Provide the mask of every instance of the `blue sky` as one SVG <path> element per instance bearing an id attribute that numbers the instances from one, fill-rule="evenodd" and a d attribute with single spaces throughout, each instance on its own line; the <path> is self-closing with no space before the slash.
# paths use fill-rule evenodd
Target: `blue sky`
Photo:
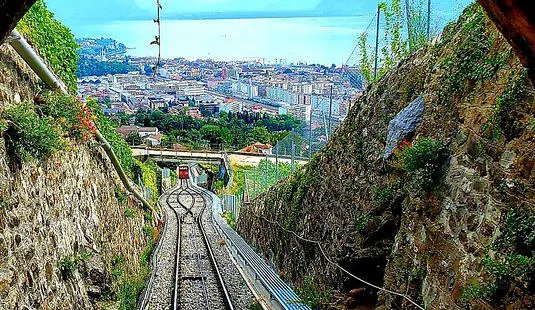
<path id="1" fill-rule="evenodd" d="M 372 15 L 379 0 L 160 0 L 164 8 L 163 17 L 172 18 L 183 14 L 198 13 L 210 14 L 212 12 L 224 13 L 229 12 L 307 12 L 321 10 L 321 12 L 329 12 L 349 16 L 368 14 Z M 81 0 L 44 0 L 49 7 L 61 21 L 68 23 L 74 23 L 86 20 L 106 20 L 137 19 L 148 18 L 154 15 L 155 5 L 156 0 L 93 0 L 89 1 Z M 472 0 L 432 0 L 433 10 L 442 15 L 456 6 L 465 6 Z M 414 1 L 427 1 L 421 0 L 410 0 Z"/>

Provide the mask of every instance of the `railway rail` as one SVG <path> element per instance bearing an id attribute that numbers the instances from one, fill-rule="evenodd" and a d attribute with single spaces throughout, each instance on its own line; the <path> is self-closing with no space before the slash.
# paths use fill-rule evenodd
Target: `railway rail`
<path id="1" fill-rule="evenodd" d="M 180 180 L 180 184 L 167 195 L 162 196 L 160 200 L 165 202 L 171 211 L 166 213 L 166 225 L 163 234 L 175 235 L 175 238 L 167 238 L 160 243 L 155 253 L 155 261 L 167 261 L 167 264 L 153 264 L 155 271 L 152 276 L 139 309 L 204 309 L 208 310 L 217 309 L 234 310 L 234 307 L 208 237 L 202 222 L 202 217 L 209 203 L 201 192 L 190 185 L 189 180 Z M 161 257 L 162 248 L 173 249 L 174 257 L 173 264 L 169 264 L 169 257 Z M 171 233 L 165 230 L 174 228 L 168 227 L 170 223 L 176 223 L 175 228 Z M 166 281 L 168 285 L 160 285 Z M 172 273 L 172 280 L 168 275 Z"/>

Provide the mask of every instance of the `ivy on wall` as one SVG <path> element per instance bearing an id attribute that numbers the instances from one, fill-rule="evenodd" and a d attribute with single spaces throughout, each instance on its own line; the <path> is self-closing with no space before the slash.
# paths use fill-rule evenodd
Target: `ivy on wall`
<path id="1" fill-rule="evenodd" d="M 77 82 L 76 71 L 79 58 L 77 52 L 78 46 L 70 29 L 62 24 L 54 18 L 54 14 L 47 9 L 44 0 L 38 0 L 21 20 L 17 26 L 19 31 L 48 63 L 51 68 L 66 85 L 71 94 L 76 94 L 77 88 Z"/>

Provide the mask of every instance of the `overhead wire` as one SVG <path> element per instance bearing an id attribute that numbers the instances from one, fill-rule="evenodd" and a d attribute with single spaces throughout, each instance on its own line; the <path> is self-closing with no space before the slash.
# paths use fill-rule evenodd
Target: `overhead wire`
<path id="1" fill-rule="evenodd" d="M 383 292 L 393 295 L 398 296 L 403 298 L 412 304 L 419 309 L 424 310 L 426 309 L 421 306 L 405 294 L 393 291 L 388 289 L 371 283 L 353 274 L 332 260 L 325 252 L 320 241 L 310 239 L 303 237 L 299 235 L 295 232 L 287 229 L 278 222 L 270 220 L 263 216 L 253 215 L 271 224 L 277 225 L 282 230 L 293 235 L 297 238 L 303 241 L 311 243 L 317 245 L 326 261 L 337 268 L 342 271 L 346 274 L 360 282 L 370 287 Z"/>

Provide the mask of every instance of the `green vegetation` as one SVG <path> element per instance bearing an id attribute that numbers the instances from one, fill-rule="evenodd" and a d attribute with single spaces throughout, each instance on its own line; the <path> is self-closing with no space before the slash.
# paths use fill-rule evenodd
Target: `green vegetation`
<path id="1" fill-rule="evenodd" d="M 100 131 L 109 142 L 126 174 L 132 179 L 137 181 L 139 178 L 136 176 L 141 176 L 141 180 L 143 185 L 151 189 L 151 198 L 149 202 L 153 204 L 157 202 L 161 188 L 161 183 L 158 178 L 162 176 L 157 165 L 151 161 L 148 161 L 144 163 L 133 158 L 131 149 L 120 134 L 116 132 L 117 125 L 103 114 L 101 109 L 95 100 L 89 100 L 88 104 L 95 116 L 95 122 Z"/>
<path id="2" fill-rule="evenodd" d="M 175 170 L 171 169 L 170 172 L 171 186 L 175 186 L 177 184 L 178 180 L 178 176 Z"/>
<path id="3" fill-rule="evenodd" d="M 299 129 L 305 126 L 303 122 L 287 115 L 274 117 L 270 116 L 250 113 L 221 113 L 219 118 L 208 118 L 204 120 L 195 119 L 184 114 L 176 115 L 167 114 L 161 111 L 138 111 L 135 117 L 137 126 L 150 126 L 157 127 L 162 131 L 167 133 L 164 145 L 169 147 L 176 143 L 195 149 L 205 148 L 207 144 L 215 149 L 223 145 L 237 150 L 256 142 L 273 144 L 284 137 L 293 129 Z M 127 124 L 129 117 L 124 114 L 117 115 L 122 125 Z"/>
<path id="4" fill-rule="evenodd" d="M 485 266 L 487 271 L 491 274 L 500 279 L 507 278 L 514 278 L 523 280 L 527 280 L 529 275 L 535 271 L 535 257 L 529 257 L 515 253 L 511 253 L 503 259 L 493 259 L 488 256 L 483 259 L 482 262 Z"/>
<path id="5" fill-rule="evenodd" d="M 125 205 L 128 199 L 128 195 L 121 190 L 117 188 L 115 190 L 115 196 L 118 201 L 120 205 Z"/>
<path id="6" fill-rule="evenodd" d="M 0 209 L 3 208 L 7 208 L 9 206 L 8 202 L 1 198 L 0 199 Z"/>
<path id="7" fill-rule="evenodd" d="M 125 217 L 130 218 L 134 218 L 135 216 L 135 211 L 133 209 L 127 208 L 126 208 L 124 212 L 125 216 Z"/>
<path id="8" fill-rule="evenodd" d="M 524 249 L 531 249 L 532 252 L 535 251 L 532 246 L 535 242 L 535 214 L 528 214 L 515 209 L 511 209 L 506 213 L 503 226 L 501 229 L 501 233 L 493 244 L 493 249 L 497 251 L 513 251 L 519 248 L 525 251 Z"/>
<path id="9" fill-rule="evenodd" d="M 409 6 L 409 14 L 404 14 L 400 0 L 390 0 L 389 2 L 385 1 L 379 3 L 380 10 L 385 19 L 385 26 L 381 31 L 383 34 L 382 42 L 385 42 L 378 55 L 378 68 L 377 77 L 374 76 L 374 69 L 375 51 L 370 55 L 368 51 L 368 32 L 361 34 L 358 45 L 361 53 L 360 66 L 363 76 L 368 83 L 372 83 L 378 80 L 398 64 L 397 63 L 426 44 L 427 40 L 426 33 L 426 25 L 427 19 L 424 7 L 425 2 L 421 0 L 410 1 Z"/>
<path id="10" fill-rule="evenodd" d="M 90 59 L 82 57 L 78 63 L 77 72 L 77 77 L 94 76 L 104 76 L 110 74 L 114 75 L 117 74 L 125 74 L 129 72 L 134 72 L 139 71 L 139 68 L 126 62 L 110 61 L 98 61 L 94 59 Z"/>
<path id="11" fill-rule="evenodd" d="M 441 164 L 440 158 L 443 154 L 444 148 L 440 142 L 429 138 L 426 138 L 419 140 L 412 146 L 403 148 L 397 157 L 401 160 L 403 169 L 408 172 L 413 172 L 425 168 L 435 168 Z"/>
<path id="12" fill-rule="evenodd" d="M 286 163 L 278 163 L 278 170 L 276 165 L 270 160 L 262 159 L 257 167 L 253 167 L 244 173 L 244 177 L 247 181 L 248 192 L 251 199 L 253 199 L 266 191 L 279 181 L 287 177 L 291 174 L 291 165 Z"/>
<path id="13" fill-rule="evenodd" d="M 137 298 L 143 289 L 144 289 L 147 278 L 150 276 L 150 270 L 143 270 L 142 275 L 132 276 L 123 275 L 120 282 L 119 299 L 119 310 L 132 310 L 136 309 L 137 305 Z"/>
<path id="14" fill-rule="evenodd" d="M 355 226 L 355 230 L 358 232 L 361 231 L 367 227 L 372 217 L 366 214 L 365 215 L 361 214 L 358 214 L 355 218 L 354 222 Z"/>
<path id="15" fill-rule="evenodd" d="M 477 300 L 482 300 L 487 299 L 491 296 L 496 292 L 496 286 L 492 285 L 483 285 L 475 281 L 467 287 L 462 290 L 461 299 L 462 303 L 466 305 L 468 303 Z"/>
<path id="16" fill-rule="evenodd" d="M 75 41 L 74 36 L 68 28 L 55 19 L 53 14 L 46 7 L 44 0 L 38 0 L 22 19 L 17 26 L 18 29 L 38 51 L 41 56 L 47 61 L 51 68 L 61 79 L 66 85 L 71 94 L 76 94 L 77 88 L 77 82 L 76 71 L 78 60 L 78 45 Z"/>
<path id="17" fill-rule="evenodd" d="M 249 310 L 263 310 L 263 309 L 259 302 L 255 300 L 256 301 L 251 302 L 248 307 Z"/>
<path id="18" fill-rule="evenodd" d="M 505 300 L 509 297 L 517 298 L 522 295 L 527 296 L 532 295 L 532 289 L 530 288 L 533 282 L 533 276 L 535 273 L 535 261 L 533 245 L 535 241 L 535 216 L 531 213 L 524 213 L 519 210 L 511 209 L 506 214 L 501 229 L 501 233 L 492 245 L 487 254 L 481 261 L 487 275 L 484 279 L 484 282 L 475 281 L 464 288 L 461 300 L 465 303 L 469 303 L 476 300 L 483 300 L 490 301 L 497 304 L 498 300 Z"/>
<path id="19" fill-rule="evenodd" d="M 149 267 L 150 258 L 153 252 L 156 245 L 157 237 L 156 231 L 155 228 L 150 225 L 146 225 L 143 227 L 143 231 L 148 241 L 148 244 L 146 248 L 141 256 L 140 261 L 141 266 L 145 267 Z"/>
<path id="20" fill-rule="evenodd" d="M 151 192 L 150 203 L 154 205 L 156 204 L 158 199 L 160 195 L 161 185 L 159 178 L 161 175 L 160 169 L 155 163 L 150 160 L 148 160 L 144 163 L 134 158 L 134 162 L 137 167 L 140 167 L 137 169 L 137 174 L 141 175 L 141 180 L 144 186 L 150 188 Z"/>
<path id="21" fill-rule="evenodd" d="M 8 126 L 8 122 L 5 120 L 0 118 L 0 135 L 3 135 L 4 131 L 7 130 Z"/>
<path id="22" fill-rule="evenodd" d="M 518 125 L 517 113 L 513 113 L 515 107 L 518 103 L 525 95 L 527 91 L 526 84 L 527 73 L 525 70 L 516 74 L 509 76 L 506 87 L 501 95 L 496 99 L 494 112 L 490 119 L 482 126 L 482 129 L 490 140 L 496 141 L 500 139 L 504 133 L 506 136 L 513 135 L 523 129 L 515 127 Z"/>
<path id="23" fill-rule="evenodd" d="M 120 134 L 116 132 L 116 125 L 102 113 L 102 110 L 95 100 L 88 100 L 87 105 L 92 111 L 96 118 L 95 120 L 95 124 L 99 129 L 102 134 L 110 144 L 126 174 L 132 179 L 134 179 L 134 170 L 136 165 L 129 145 L 124 140 Z"/>
<path id="24" fill-rule="evenodd" d="M 141 268 L 134 274 L 127 272 L 127 270 L 132 270 L 126 266 L 124 255 L 120 254 L 116 255 L 114 259 L 111 262 L 111 274 L 114 281 L 118 283 L 118 290 L 116 293 L 116 297 L 118 300 L 118 309 L 125 310 L 132 310 L 137 308 L 137 299 L 139 295 L 144 288 L 151 274 L 150 259 L 155 247 L 157 238 L 157 232 L 151 225 L 144 225 L 143 230 L 147 244 L 147 245 L 140 258 L 139 264 Z"/>
<path id="25" fill-rule="evenodd" d="M 59 125 L 63 131 L 78 141 L 82 141 L 85 142 L 92 138 L 96 129 L 93 124 L 94 117 L 90 109 L 86 107 L 76 98 L 72 96 L 60 94 L 52 92 L 48 92 L 42 97 L 43 103 L 41 109 L 44 114 L 52 117 Z"/>
<path id="26" fill-rule="evenodd" d="M 301 286 L 297 289 L 297 293 L 303 302 L 304 302 L 313 309 L 317 309 L 321 306 L 326 304 L 331 300 L 332 294 L 331 290 L 325 287 L 321 287 L 319 283 L 313 277 L 309 276 L 303 280 Z"/>
<path id="27" fill-rule="evenodd" d="M 226 220 L 228 224 L 231 228 L 236 229 L 237 223 L 236 225 L 236 220 L 232 212 L 226 211 L 225 211 L 220 215 Z"/>
<path id="28" fill-rule="evenodd" d="M 60 127 L 54 121 L 51 117 L 42 117 L 36 112 L 35 107 L 32 103 L 25 102 L 16 106 L 11 107 L 3 111 L 1 115 L 8 122 L 8 127 L 4 134 L 6 141 L 8 152 L 13 155 L 19 160 L 26 161 L 44 159 L 67 145 Z"/>
<path id="29" fill-rule="evenodd" d="M 429 138 L 424 138 L 415 142 L 415 144 L 411 146 L 404 146 L 394 152 L 395 156 L 395 164 L 409 175 L 411 179 L 417 186 L 425 191 L 430 191 L 437 185 L 440 180 L 440 169 L 449 153 L 448 149 L 443 146 L 440 142 Z"/>
<path id="30" fill-rule="evenodd" d="M 383 186 L 381 187 L 377 187 L 372 190 L 372 196 L 375 203 L 379 206 L 386 207 L 390 205 L 395 197 L 394 196 L 394 192 L 392 188 L 388 186 Z"/>
<path id="31" fill-rule="evenodd" d="M 250 166 L 241 166 L 233 164 L 232 163 L 232 168 L 234 175 L 233 182 L 230 187 L 229 189 L 222 189 L 221 193 L 240 196 L 243 195 L 245 187 L 245 177 L 248 171 L 249 171 L 254 168 Z"/>
<path id="32" fill-rule="evenodd" d="M 451 105 L 451 98 L 463 93 L 468 93 L 475 83 L 495 76 L 499 69 L 503 68 L 509 63 L 513 56 L 512 51 L 507 48 L 501 48 L 497 43 L 500 35 L 495 32 L 489 32 L 488 27 L 489 20 L 480 5 L 474 3 L 468 6 L 458 22 L 453 22 L 446 27 L 443 38 L 439 44 L 439 49 L 450 50 L 449 54 L 437 63 L 438 70 L 448 73 L 443 77 L 444 81 L 436 91 L 441 105 Z M 499 125 L 491 119 L 491 123 L 485 125 L 484 129 L 489 137 L 495 140 L 501 136 Z M 452 37 L 460 31 L 461 35 Z"/>
<path id="33" fill-rule="evenodd" d="M 57 262 L 57 266 L 60 277 L 64 280 L 67 280 L 72 278 L 76 270 L 86 264 L 91 255 L 85 251 L 80 251 L 82 252 L 77 252 L 73 254 L 64 256 Z"/>

